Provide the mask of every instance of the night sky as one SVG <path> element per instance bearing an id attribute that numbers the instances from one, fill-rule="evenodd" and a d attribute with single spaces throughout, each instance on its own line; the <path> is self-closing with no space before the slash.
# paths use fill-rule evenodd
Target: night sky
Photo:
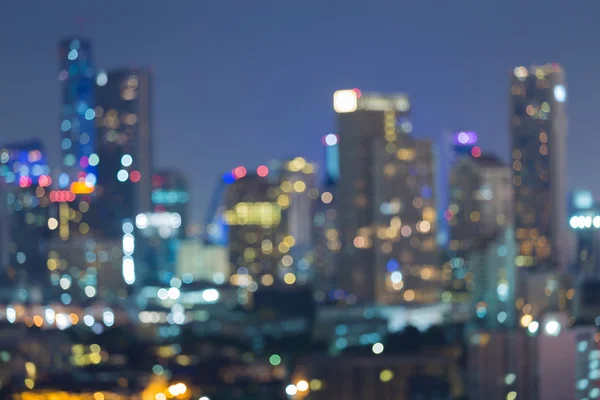
<path id="1" fill-rule="evenodd" d="M 95 65 L 100 68 L 149 65 L 154 70 L 154 136 L 156 166 L 186 169 L 192 188 L 193 214 L 202 220 L 218 176 L 238 165 L 254 167 L 271 159 L 300 155 L 321 162 L 324 157 L 320 137 L 336 129 L 331 95 L 336 89 L 357 87 L 364 91 L 406 92 L 412 100 L 414 135 L 437 138 L 443 130 L 468 129 L 478 132 L 484 150 L 494 150 L 506 159 L 508 155 L 508 75 L 516 65 L 558 62 L 567 69 L 569 132 L 568 142 L 568 188 L 588 187 L 600 196 L 600 183 L 595 174 L 600 137 L 598 133 L 600 108 L 600 54 L 597 50 L 600 33 L 600 2 L 590 0 L 570 2 L 564 0 L 530 1 L 365 0 L 255 1 L 249 0 L 97 1 L 1 1 L 0 10 L 0 142 L 40 136 L 50 152 L 52 166 L 57 166 L 60 143 L 57 43 L 61 37 L 78 33 L 93 40 Z"/>

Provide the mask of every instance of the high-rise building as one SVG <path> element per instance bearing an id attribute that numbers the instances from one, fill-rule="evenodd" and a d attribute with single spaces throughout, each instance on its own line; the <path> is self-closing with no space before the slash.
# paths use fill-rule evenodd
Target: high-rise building
<path id="1" fill-rule="evenodd" d="M 338 273 L 340 282 L 345 289 L 363 302 L 375 301 L 383 303 L 435 301 L 440 277 L 437 258 L 436 223 L 432 145 L 430 141 L 411 137 L 412 124 L 409 119 L 410 103 L 405 95 L 362 94 L 358 89 L 337 91 L 334 95 L 334 108 L 338 115 L 338 133 L 340 137 L 340 176 L 337 199 L 340 233 L 342 248 Z"/>
<path id="2" fill-rule="evenodd" d="M 179 238 L 184 238 L 189 221 L 188 203 L 190 198 L 187 181 L 183 173 L 179 171 L 171 170 L 164 170 L 156 173 L 152 176 L 152 192 L 151 196 L 152 202 L 152 208 L 155 213 L 166 212 L 179 214 L 181 216 L 182 224 L 179 234 Z"/>
<path id="3" fill-rule="evenodd" d="M 88 40 L 77 38 L 67 38 L 60 41 L 58 48 L 58 52 L 60 71 L 58 77 L 62 84 L 62 96 L 61 119 L 60 125 L 62 154 L 61 173 L 58 178 L 58 185 L 63 189 L 69 188 L 72 183 L 84 182 L 92 186 L 96 183 L 95 140 L 95 130 L 94 126 L 95 110 L 94 79 L 96 74 L 92 60 L 91 49 L 91 44 Z"/>
<path id="4" fill-rule="evenodd" d="M 469 262 L 469 256 L 474 248 L 481 250 L 481 240 L 487 242 L 491 238 L 504 235 L 505 228 L 510 225 L 512 220 L 512 170 L 503 164 L 497 157 L 476 152 L 463 157 L 454 162 L 450 172 L 449 203 L 445 216 L 450 228 L 450 240 L 447 252 L 449 261 L 443 265 L 443 281 L 454 293 L 469 292 L 478 284 L 473 279 L 473 269 Z"/>
<path id="5" fill-rule="evenodd" d="M 60 122 L 62 157 L 60 171 L 55 182 L 60 190 L 50 192 L 50 201 L 59 203 L 59 224 L 58 235 L 61 240 L 66 241 L 75 236 L 85 236 L 91 231 L 87 213 L 90 209 L 97 179 L 98 156 L 96 152 L 96 135 L 94 123 L 95 115 L 95 85 L 94 80 L 96 72 L 92 62 L 91 43 L 87 40 L 79 38 L 66 38 L 60 42 L 58 51 L 60 71 L 58 77 L 61 82 L 62 95 L 61 118 Z"/>
<path id="6" fill-rule="evenodd" d="M 228 226 L 230 259 L 233 283 L 250 287 L 260 285 L 270 286 L 277 280 L 287 284 L 306 283 L 314 277 L 314 253 L 312 243 L 314 204 L 319 194 L 316 184 L 316 166 L 300 157 L 283 163 L 273 163 L 268 167 L 264 165 L 257 168 L 256 173 L 248 173 L 245 167 L 236 167 L 227 179 L 229 183 L 226 193 L 226 209 L 222 215 L 223 220 Z"/>
<path id="7" fill-rule="evenodd" d="M 326 176 L 322 187 L 322 191 L 316 202 L 316 209 L 313 221 L 314 227 L 315 269 L 317 278 L 314 286 L 317 290 L 315 294 L 317 299 L 326 299 L 325 295 L 338 287 L 335 274 L 337 257 L 341 249 L 341 244 L 337 225 L 338 217 L 336 206 L 337 192 L 337 184 L 340 175 L 339 158 L 339 136 L 334 134 L 327 134 L 322 140 L 325 147 L 325 154 Z"/>
<path id="8" fill-rule="evenodd" d="M 515 68 L 511 78 L 510 115 L 511 147 L 515 206 L 515 234 L 518 246 L 518 253 L 515 262 L 518 267 L 533 267 L 537 270 L 551 271 L 564 267 L 566 254 L 564 250 L 566 238 L 566 196 L 565 189 L 567 117 L 565 109 L 566 93 L 563 68 L 556 64 L 547 64 L 542 66 L 525 67 L 521 66 Z"/>
<path id="9" fill-rule="evenodd" d="M 56 229 L 58 224 L 56 219 L 52 217 L 49 186 L 52 182 L 43 147 L 37 140 L 6 145 L 0 151 L 0 269 L 2 276 L 0 280 L 4 286 L 1 291 L 8 296 L 7 300 L 40 301 L 47 292 L 49 285 L 49 272 L 44 257 L 51 229 Z"/>
<path id="10" fill-rule="evenodd" d="M 449 211 L 450 199 L 450 176 L 452 166 L 459 160 L 464 157 L 474 157 L 474 155 L 479 155 L 481 151 L 477 144 L 477 136 L 475 132 L 463 131 L 452 133 L 444 132 L 439 143 L 435 148 L 436 173 L 437 205 L 437 231 L 438 243 L 441 249 L 445 249 L 450 239 Z"/>
<path id="11" fill-rule="evenodd" d="M 125 220 L 133 221 L 138 213 L 151 211 L 152 146 L 152 80 L 150 70 L 143 69 L 119 69 L 106 72 L 101 70 L 95 78 L 97 106 L 94 112 L 96 128 L 97 157 L 93 160 L 98 166 L 98 177 L 96 185 L 96 201 L 91 212 L 93 219 L 91 226 L 94 233 L 99 237 L 114 238 L 122 236 L 122 225 Z"/>

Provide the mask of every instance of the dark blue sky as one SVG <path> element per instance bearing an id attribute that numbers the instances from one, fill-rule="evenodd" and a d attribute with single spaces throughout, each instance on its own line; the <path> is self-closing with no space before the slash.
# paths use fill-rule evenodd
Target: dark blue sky
<path id="1" fill-rule="evenodd" d="M 218 175 L 240 164 L 252 167 L 274 158 L 299 155 L 322 161 L 321 135 L 334 131 L 335 117 L 331 106 L 333 90 L 358 86 L 364 91 L 403 91 L 412 99 L 415 135 L 437 138 L 444 129 L 468 129 L 477 131 L 484 149 L 496 151 L 505 158 L 508 154 L 507 120 L 508 74 L 515 65 L 554 61 L 563 64 L 567 72 L 569 125 L 568 152 L 568 188 L 589 187 L 600 196 L 600 185 L 594 173 L 599 145 L 600 55 L 597 49 L 600 36 L 599 1 L 532 0 L 473 1 L 469 0 L 385 0 L 230 1 L 226 0 L 128 1 L 4 1 L 0 9 L 0 141 L 37 136 L 44 140 L 56 165 L 59 143 L 59 88 L 56 43 L 63 36 L 80 33 L 93 40 L 95 64 L 100 68 L 149 65 L 155 72 L 154 133 L 156 164 L 160 167 L 173 166 L 187 170 L 192 187 L 193 212 L 196 217 L 203 215 Z"/>

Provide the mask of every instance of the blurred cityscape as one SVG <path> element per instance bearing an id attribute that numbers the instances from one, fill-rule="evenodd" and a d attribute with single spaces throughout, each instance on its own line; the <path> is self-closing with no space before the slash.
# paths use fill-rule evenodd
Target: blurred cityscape
<path id="1" fill-rule="evenodd" d="M 510 155 L 482 152 L 477 133 L 468 129 L 446 132 L 440 141 L 414 137 L 409 94 L 344 88 L 331 93 L 331 116 L 338 130 L 322 134 L 323 165 L 298 154 L 283 159 L 278 153 L 261 165 L 232 165 L 228 171 L 216 171 L 211 200 L 201 224 L 191 220 L 190 171 L 155 168 L 153 157 L 153 80 L 162 78 L 146 68 L 98 69 L 91 40 L 71 36 L 58 43 L 58 74 L 61 104 L 54 142 L 44 144 L 38 139 L 0 145 L 0 399 L 187 400 L 295 400 L 600 399 L 600 207 L 589 190 L 566 191 L 567 94 L 565 72 L 559 64 L 519 66 L 493 79 L 506 80 Z M 45 145 L 61 149 L 60 165 L 50 165 Z"/>

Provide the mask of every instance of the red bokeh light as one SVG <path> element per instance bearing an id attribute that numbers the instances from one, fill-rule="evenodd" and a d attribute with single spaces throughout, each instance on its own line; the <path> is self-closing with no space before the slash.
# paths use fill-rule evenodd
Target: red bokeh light
<path id="1" fill-rule="evenodd" d="M 153 176 L 152 177 L 152 186 L 156 188 L 157 187 L 162 187 L 163 183 L 163 178 L 159 175 L 155 175 Z"/>
<path id="2" fill-rule="evenodd" d="M 476 146 L 472 148 L 471 152 L 472 156 L 477 158 L 481 156 L 481 149 L 477 146 Z"/>
<path id="3" fill-rule="evenodd" d="M 261 177 L 265 177 L 268 175 L 269 171 L 268 167 L 263 165 L 262 165 L 257 168 L 257 174 Z"/>
<path id="4" fill-rule="evenodd" d="M 19 180 L 19 186 L 23 188 L 31 186 L 32 182 L 32 180 L 30 177 L 26 176 L 21 176 Z"/>
<path id="5" fill-rule="evenodd" d="M 41 175 L 38 182 L 41 187 L 47 187 L 51 185 L 52 181 L 51 177 L 47 175 Z"/>
<path id="6" fill-rule="evenodd" d="M 361 97 L 362 93 L 360 89 L 356 88 L 355 88 L 352 90 L 356 93 L 356 97 L 359 98 Z"/>
<path id="7" fill-rule="evenodd" d="M 247 171 L 245 167 L 241 166 L 239 166 L 232 171 L 232 173 L 235 179 L 240 179 L 246 176 Z"/>
<path id="8" fill-rule="evenodd" d="M 132 182 L 136 182 L 140 181 L 141 177 L 141 175 L 139 171 L 132 171 L 130 174 L 130 179 Z"/>
<path id="9" fill-rule="evenodd" d="M 71 202 L 75 200 L 76 195 L 73 193 L 69 191 L 65 190 L 59 190 L 57 191 L 51 191 L 49 195 L 49 197 L 51 202 Z"/>

